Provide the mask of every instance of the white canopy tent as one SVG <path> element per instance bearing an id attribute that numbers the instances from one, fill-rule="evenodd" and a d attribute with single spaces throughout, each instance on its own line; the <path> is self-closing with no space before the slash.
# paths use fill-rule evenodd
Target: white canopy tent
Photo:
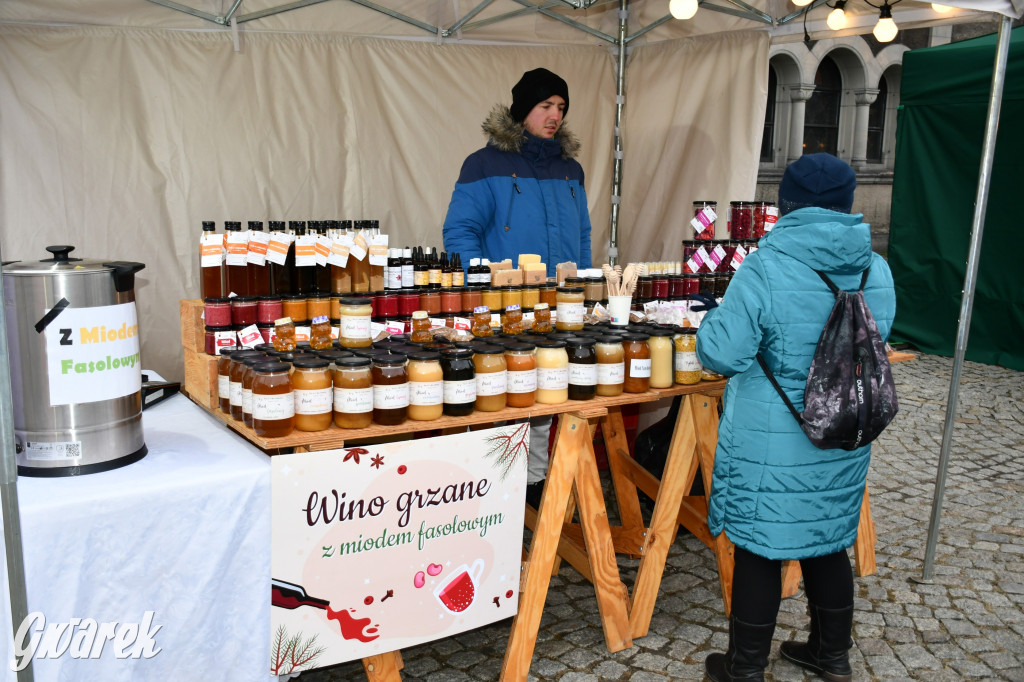
<path id="1" fill-rule="evenodd" d="M 377 218 L 395 244 L 440 244 L 440 225 L 463 157 L 485 143 L 478 126 L 493 103 L 510 103 L 510 87 L 525 70 L 545 65 L 568 80 L 571 104 L 567 124 L 581 136 L 592 222 L 595 263 L 606 260 L 614 221 L 620 260 L 676 259 L 694 198 L 728 201 L 753 197 L 767 82 L 769 41 L 801 39 L 805 33 L 794 6 L 781 0 L 709 0 L 689 22 L 670 20 L 666 1 L 494 0 L 390 0 L 391 7 L 368 0 L 302 0 L 285 6 L 271 1 L 7 0 L 0 5 L 0 254 L 7 260 L 43 258 L 47 244 L 74 243 L 80 256 L 146 262 L 136 281 L 144 365 L 171 379 L 182 375 L 177 300 L 198 297 L 197 237 L 201 220 Z M 13 452 L 4 452 L 1 484 L 14 622 L 25 614 Z M 0 442 L 13 442 L 5 331 L 0 330 Z M 903 0 L 893 13 L 902 28 L 950 22 L 923 3 Z M 955 0 L 943 4 L 1017 17 L 1021 0 Z M 850 0 L 851 32 L 870 32 L 877 11 Z M 825 0 L 815 0 L 805 19 L 811 38 L 824 37 Z"/>

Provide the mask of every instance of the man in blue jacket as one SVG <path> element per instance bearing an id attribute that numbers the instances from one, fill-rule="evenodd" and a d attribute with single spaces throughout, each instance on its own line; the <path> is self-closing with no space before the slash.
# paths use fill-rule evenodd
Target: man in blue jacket
<path id="1" fill-rule="evenodd" d="M 885 261 L 871 251 L 870 230 L 860 214 L 850 214 L 857 179 L 848 164 L 826 153 L 803 156 L 788 167 L 779 187 L 780 220 L 737 271 L 720 306 L 709 311 L 699 327 L 697 351 L 702 364 L 730 378 L 724 396 L 708 514 L 709 529 L 714 536 L 722 532 L 736 545 L 729 651 L 706 658 L 707 676 L 714 681 L 763 680 L 781 596 L 781 560 L 800 560 L 810 612 L 810 636 L 807 643 L 786 642 L 781 645 L 781 656 L 830 680 L 851 680 L 848 652 L 853 618 L 853 577 L 846 549 L 855 542 L 870 456 L 870 445 L 853 450 L 819 449 L 809 441 L 754 358 L 759 351 L 798 411 L 803 409 L 803 391 L 817 342 L 836 299 L 815 271 L 822 271 L 841 289 L 856 291 L 864 269 L 871 268 L 863 292 L 883 340 L 888 338 L 896 309 L 892 275 Z"/>
<path id="2" fill-rule="evenodd" d="M 576 159 L 581 143 L 563 124 L 570 105 L 567 82 L 547 69 L 539 68 L 526 72 L 512 90 L 512 106 L 495 105 L 481 127 L 489 139 L 486 146 L 470 155 L 464 162 L 451 199 L 443 229 L 444 248 L 449 253 L 459 253 L 463 262 L 482 257 L 495 262 L 508 258 L 515 263 L 520 253 L 539 254 L 549 277 L 554 277 L 557 263 L 574 262 L 580 268 L 591 268 L 590 222 L 582 167 Z M 533 418 L 528 463 L 527 501 L 538 507 L 548 463 L 548 439 L 552 417 Z"/>
<path id="3" fill-rule="evenodd" d="M 569 108 L 569 96 L 566 82 L 551 71 L 539 68 L 525 73 L 512 90 L 513 102 L 511 107 L 500 105 L 494 107 L 482 125 L 489 142 L 465 160 L 454 189 L 443 228 L 444 248 L 449 253 L 459 253 L 464 263 L 479 256 L 496 262 L 508 258 L 515 263 L 520 253 L 539 254 L 551 278 L 558 263 L 571 261 L 581 268 L 591 268 L 590 222 L 584 185 L 584 172 L 576 158 L 580 149 L 579 139 L 562 124 Z"/>

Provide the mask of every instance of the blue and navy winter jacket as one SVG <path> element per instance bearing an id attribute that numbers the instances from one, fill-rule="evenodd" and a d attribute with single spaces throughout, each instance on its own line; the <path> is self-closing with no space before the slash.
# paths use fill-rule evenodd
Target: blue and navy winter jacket
<path id="1" fill-rule="evenodd" d="M 536 253 L 546 263 L 548 276 L 554 276 L 557 263 L 571 261 L 581 268 L 591 267 L 590 224 L 582 167 L 575 159 L 580 147 L 578 139 L 562 127 L 553 139 L 538 138 L 525 131 L 524 126 L 512 119 L 508 107 L 498 106 L 493 109 L 482 127 L 489 138 L 487 146 L 471 154 L 464 163 L 454 189 L 443 228 L 444 249 L 449 253 L 457 252 L 467 266 L 470 258 L 485 257 L 493 262 L 509 258 L 516 264 L 519 253 Z"/>
<path id="2" fill-rule="evenodd" d="M 801 559 L 829 554 L 849 547 L 855 542 L 871 449 L 869 445 L 853 450 L 819 449 L 810 442 L 754 358 L 760 352 L 797 409 L 803 411 L 803 391 L 816 345 L 833 305 L 835 297 L 814 271 L 824 271 L 836 285 L 850 292 L 857 289 L 863 269 L 871 267 L 863 293 L 883 339 L 888 337 L 896 310 L 892 276 L 885 260 L 871 251 L 870 230 L 860 214 L 845 214 L 818 208 L 804 208 L 785 215 L 735 273 L 721 305 L 707 313 L 698 330 L 697 351 L 700 361 L 707 367 L 730 378 L 724 396 L 707 522 L 713 536 L 723 531 L 734 544 L 769 559 Z"/>

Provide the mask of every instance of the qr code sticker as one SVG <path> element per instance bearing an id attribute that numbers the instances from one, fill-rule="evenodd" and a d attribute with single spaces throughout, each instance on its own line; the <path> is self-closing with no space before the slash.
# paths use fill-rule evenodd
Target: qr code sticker
<path id="1" fill-rule="evenodd" d="M 78 459 L 82 456 L 81 441 L 57 442 L 37 442 L 26 442 L 25 455 L 28 460 L 41 460 L 46 461 Z"/>

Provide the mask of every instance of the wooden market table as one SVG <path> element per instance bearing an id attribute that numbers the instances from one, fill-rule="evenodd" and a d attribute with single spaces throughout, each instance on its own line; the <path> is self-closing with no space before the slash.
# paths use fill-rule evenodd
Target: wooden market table
<path id="1" fill-rule="evenodd" d="M 688 495 L 700 465 L 705 491 L 710 491 L 718 424 L 718 404 L 726 383 L 722 380 L 605 398 L 474 413 L 464 417 L 445 417 L 427 422 L 406 421 L 401 425 L 350 430 L 334 427 L 316 433 L 295 432 L 283 438 L 264 438 L 216 409 L 204 408 L 268 454 L 336 449 L 355 442 L 424 432 L 447 433 L 547 415 L 558 415 L 557 427 L 539 510 L 526 506 L 526 524 L 534 532 L 522 567 L 519 610 L 513 620 L 500 680 L 526 681 L 550 581 L 561 559 L 565 559 L 594 585 L 607 648 L 613 652 L 632 647 L 632 639 L 647 635 L 668 554 L 681 524 L 715 551 L 726 613 L 730 608 L 733 547 L 724 533 L 713 539 L 707 529 L 707 495 Z M 622 415 L 622 406 L 656 402 L 677 396 L 682 398 L 661 481 L 631 458 Z M 610 525 L 592 440 L 598 427 L 602 432 L 621 524 Z M 362 659 L 365 673 L 371 682 L 400 680 L 403 664 L 399 650 Z M 870 556 L 870 572 L 874 571 L 874 537 L 866 495 L 860 530 L 867 524 L 872 530 L 858 535 L 858 574 L 862 576 L 860 556 Z M 632 592 L 621 581 L 615 554 L 641 558 Z M 656 501 L 649 526 L 644 523 L 640 510 L 638 489 Z M 799 583 L 799 562 L 789 562 L 783 579 L 792 592 Z"/>

